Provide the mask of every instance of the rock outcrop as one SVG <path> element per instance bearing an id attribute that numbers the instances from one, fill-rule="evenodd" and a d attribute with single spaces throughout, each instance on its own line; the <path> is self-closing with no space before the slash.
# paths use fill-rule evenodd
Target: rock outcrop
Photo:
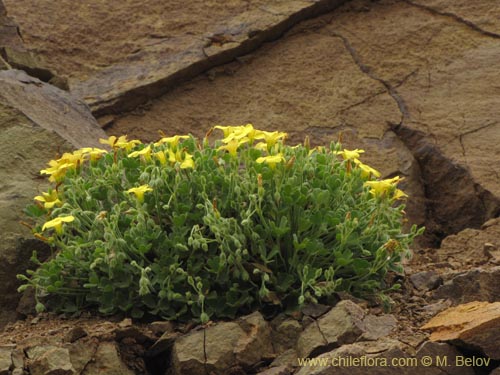
<path id="1" fill-rule="evenodd" d="M 0 314 L 0 327 L 8 320 L 15 317 L 15 309 L 19 296 L 16 290 L 18 285 L 16 274 L 24 273 L 28 266 L 32 251 L 38 249 L 42 256 L 47 250 L 45 245 L 34 239 L 33 234 L 19 223 L 24 220 L 23 209 L 38 194 L 45 188 L 46 184 L 39 174 L 49 160 L 55 157 L 61 152 L 78 147 L 98 145 L 98 137 L 106 137 L 105 133 L 101 130 L 85 104 L 73 98 L 70 94 L 38 80 L 21 71 L 13 70 L 0 71 L 0 137 L 3 141 L 0 151 L 1 164 L 0 169 L 0 226 L 1 230 L 0 253 L 0 303 L 2 307 Z"/>

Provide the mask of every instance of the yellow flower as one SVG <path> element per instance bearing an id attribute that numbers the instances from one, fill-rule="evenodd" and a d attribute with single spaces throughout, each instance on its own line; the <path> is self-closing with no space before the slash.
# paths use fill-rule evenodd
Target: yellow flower
<path id="1" fill-rule="evenodd" d="M 151 146 L 149 145 L 144 148 L 144 149 L 137 151 L 131 152 L 133 153 L 128 154 L 128 157 L 134 157 L 143 156 L 146 161 L 150 161 L 151 159 Z"/>
<path id="2" fill-rule="evenodd" d="M 397 200 L 401 200 L 406 198 L 409 196 L 401 190 L 397 188 L 394 194 L 393 199 Z"/>
<path id="3" fill-rule="evenodd" d="M 226 138 L 231 134 L 241 128 L 240 126 L 223 126 L 217 125 L 213 128 L 218 129 L 219 129 L 223 131 L 224 138 Z"/>
<path id="4" fill-rule="evenodd" d="M 274 169 L 277 163 L 279 163 L 285 161 L 285 159 L 281 153 L 278 153 L 280 154 L 262 157 L 257 158 L 256 161 L 258 163 L 266 163 L 271 167 L 269 168 Z"/>
<path id="5" fill-rule="evenodd" d="M 267 147 L 268 147 L 266 143 L 264 142 L 261 142 L 257 143 L 254 147 L 255 149 L 263 151 L 267 151 Z"/>
<path id="6" fill-rule="evenodd" d="M 53 208 L 56 205 L 61 205 L 62 203 L 59 199 L 58 195 L 56 190 L 48 190 L 50 191 L 46 193 L 44 192 L 43 191 L 41 196 L 35 196 L 34 199 L 40 202 L 43 202 L 44 206 L 44 208 L 49 209 Z"/>
<path id="7" fill-rule="evenodd" d="M 107 151 L 102 149 L 86 147 L 87 148 L 82 148 L 79 150 L 77 150 L 83 154 L 81 155 L 89 155 L 92 162 L 98 160 L 102 155 L 107 153 Z"/>
<path id="8" fill-rule="evenodd" d="M 194 168 L 194 165 L 193 156 L 187 153 L 185 153 L 184 158 L 180 166 L 181 169 Z"/>
<path id="9" fill-rule="evenodd" d="M 232 138 L 226 145 L 218 147 L 217 151 L 224 150 L 228 151 L 230 155 L 235 156 L 237 155 L 237 149 L 243 144 L 248 142 L 249 140 L 248 138 L 244 139 L 238 140 L 236 138 Z"/>
<path id="10" fill-rule="evenodd" d="M 155 152 L 154 155 L 160 162 L 161 165 L 165 165 L 167 161 L 166 159 L 166 155 L 164 151 L 157 151 L 159 152 Z"/>
<path id="11" fill-rule="evenodd" d="M 136 197 L 140 204 L 141 203 L 144 201 L 144 196 L 145 192 L 148 192 L 154 190 L 146 184 L 138 187 L 128 189 L 126 192 L 135 194 Z"/>
<path id="12" fill-rule="evenodd" d="M 275 132 L 259 131 L 255 138 L 258 139 L 264 139 L 264 140 L 269 148 L 270 148 L 276 144 L 278 140 L 283 139 L 287 137 L 287 133 L 283 132 L 273 131 Z"/>
<path id="13" fill-rule="evenodd" d="M 365 181 L 364 186 L 370 187 L 370 193 L 374 196 L 382 196 L 388 191 L 395 186 L 402 180 L 399 176 L 394 177 L 394 178 L 377 181 Z"/>
<path id="14" fill-rule="evenodd" d="M 190 137 L 187 135 L 174 135 L 176 136 L 168 137 L 164 137 L 162 138 L 158 141 L 154 143 L 154 146 L 159 146 L 165 143 L 168 143 L 172 148 L 176 148 L 176 147 L 181 139 L 187 139 Z"/>
<path id="15" fill-rule="evenodd" d="M 61 162 L 55 160 L 51 160 L 50 162 L 49 160 L 49 168 L 41 170 L 40 173 L 43 174 L 50 175 L 49 180 L 49 181 L 54 182 L 58 182 L 63 178 L 66 173 L 67 169 L 74 166 L 72 163 L 59 163 Z"/>
<path id="16" fill-rule="evenodd" d="M 351 160 L 358 159 L 360 156 L 360 154 L 365 152 L 365 151 L 360 149 L 350 150 L 344 149 L 343 151 L 339 151 L 333 152 L 338 155 L 342 155 L 343 159 L 346 160 Z"/>
<path id="17" fill-rule="evenodd" d="M 110 136 L 107 140 L 105 139 L 99 139 L 100 144 L 106 144 L 110 146 L 114 149 L 120 148 L 124 149 L 128 152 L 134 147 L 139 144 L 141 144 L 142 143 L 138 140 L 134 140 L 128 141 L 127 139 L 127 135 L 123 135 L 119 137 L 114 136 Z"/>
<path id="18" fill-rule="evenodd" d="M 243 126 L 226 126 L 228 127 L 220 126 L 215 126 L 216 130 L 217 129 L 223 130 L 224 136 L 223 142 L 228 143 L 235 139 L 242 142 L 246 138 L 251 144 L 255 138 L 260 135 L 261 131 L 254 128 L 252 124 L 247 124 Z"/>
<path id="19" fill-rule="evenodd" d="M 357 159 L 353 159 L 354 163 L 361 169 L 361 174 L 363 178 L 368 178 L 372 175 L 378 178 L 379 177 L 381 176 L 381 173 L 373 168 L 363 163 L 359 160 Z"/>
<path id="20" fill-rule="evenodd" d="M 54 228 L 58 234 L 62 234 L 62 224 L 65 223 L 74 221 L 75 218 L 72 216 L 65 216 L 61 217 L 58 217 L 45 223 L 42 228 L 42 231 L 49 228 Z"/>

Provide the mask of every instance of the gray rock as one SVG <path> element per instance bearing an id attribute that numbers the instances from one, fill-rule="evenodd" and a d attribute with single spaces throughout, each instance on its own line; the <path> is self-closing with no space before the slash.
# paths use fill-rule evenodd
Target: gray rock
<path id="1" fill-rule="evenodd" d="M 410 276 L 410 280 L 414 287 L 420 290 L 434 290 L 442 284 L 442 278 L 434 271 L 422 271 L 424 272 L 419 272 Z"/>
<path id="2" fill-rule="evenodd" d="M 396 328 L 397 324 L 396 318 L 393 315 L 386 314 L 378 316 L 372 315 L 367 315 L 363 320 L 365 332 L 361 335 L 361 340 L 374 341 L 380 338 L 387 336 Z"/>
<path id="3" fill-rule="evenodd" d="M 353 302 L 349 300 L 345 300 L 340 302 L 326 314 L 319 319 L 314 323 L 310 324 L 301 334 L 297 342 L 297 350 L 299 357 L 307 357 L 316 355 L 320 353 L 345 344 L 355 342 L 365 331 L 365 327 L 363 321 L 365 314 L 364 310 Z"/>
<path id="4" fill-rule="evenodd" d="M 0 327 L 15 317 L 15 309 L 19 299 L 19 295 L 16 290 L 19 285 L 16 275 L 24 272 L 29 267 L 33 267 L 29 261 L 33 250 L 38 250 L 41 258 L 49 253 L 47 246 L 34 238 L 30 230 L 18 223 L 26 219 L 22 211 L 33 198 L 46 188 L 46 184 L 41 180 L 39 171 L 45 167 L 47 162 L 60 152 L 81 146 L 99 146 L 98 139 L 106 136 L 90 113 L 85 104 L 76 100 L 70 94 L 29 76 L 23 72 L 14 70 L 0 71 L 0 139 L 6 140 L 0 150 L 0 157 L 2 161 L 0 168 L 0 226 L 2 235 L 0 243 L 0 304 L 2 308 L 0 315 Z"/>

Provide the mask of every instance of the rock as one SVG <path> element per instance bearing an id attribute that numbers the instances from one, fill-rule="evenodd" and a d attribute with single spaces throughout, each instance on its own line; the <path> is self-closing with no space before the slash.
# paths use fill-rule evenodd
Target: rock
<path id="1" fill-rule="evenodd" d="M 361 336 L 365 330 L 363 320 L 365 315 L 364 310 L 350 300 L 345 300 L 340 302 L 326 314 L 319 319 L 314 323 L 309 325 L 300 335 L 297 342 L 297 350 L 299 357 L 306 357 L 313 356 L 344 344 L 355 342 Z"/>
<path id="2" fill-rule="evenodd" d="M 7 14 L 4 4 L 0 0 L 0 70 L 5 69 L 19 69 L 24 70 L 31 75 L 47 82 L 55 77 L 53 73 L 45 67 L 46 65 L 40 57 L 30 52 L 25 48 L 18 25 Z"/>
<path id="3" fill-rule="evenodd" d="M 495 360 L 500 359 L 500 347 L 498 344 L 498 337 L 500 337 L 500 302 L 491 303 L 485 302 L 472 302 L 450 308 L 440 313 L 421 328 L 432 331 L 430 338 L 433 341 L 447 341 L 471 350 L 479 350 L 489 357 Z"/>
<path id="4" fill-rule="evenodd" d="M 31 375 L 72 375 L 76 373 L 70 360 L 70 357 L 68 349 L 56 347 L 54 348 L 50 348 L 35 356 L 28 367 Z"/>
<path id="5" fill-rule="evenodd" d="M 377 375 L 394 374 L 414 374 L 414 368 L 406 367 L 390 366 L 391 361 L 394 357 L 404 362 L 410 356 L 402 350 L 406 347 L 403 344 L 395 340 L 387 339 L 373 342 L 361 342 L 344 345 L 332 351 L 323 354 L 315 358 L 312 358 L 312 362 L 306 360 L 307 363 L 302 366 L 296 375 L 350 375 L 365 374 L 373 370 Z"/>
<path id="6" fill-rule="evenodd" d="M 95 356 L 98 346 L 98 341 L 94 339 L 95 340 L 79 340 L 68 347 L 71 362 L 77 374 L 81 373 Z"/>
<path id="7" fill-rule="evenodd" d="M 236 366 L 250 367 L 265 358 L 271 358 L 273 354 L 271 339 L 270 328 L 260 313 L 257 312 L 242 318 L 237 322 L 228 322 L 220 323 L 202 330 L 192 332 L 177 339 L 174 344 L 172 351 L 172 374 L 204 374 L 208 371 L 217 374 L 225 374 L 230 369 Z"/>
<path id="8" fill-rule="evenodd" d="M 286 318 L 286 319 L 276 324 L 275 327 L 273 324 L 272 337 L 272 343 L 274 350 L 276 354 L 280 354 L 284 352 L 289 349 L 294 348 L 297 340 L 299 336 L 302 331 L 302 327 L 300 323 L 296 320 L 291 318 Z"/>
<path id="9" fill-rule="evenodd" d="M 271 364 L 271 367 L 279 367 L 285 365 L 298 366 L 297 360 L 298 356 L 296 350 L 294 349 L 289 349 L 284 352 L 280 354 L 275 358 Z"/>
<path id="10" fill-rule="evenodd" d="M 193 331 L 176 339 L 173 345 L 172 352 L 172 365 L 170 374 L 175 375 L 182 374 L 205 375 L 205 350 L 204 345 L 206 332 L 204 331 Z M 221 349 L 231 353 L 228 355 L 232 358 L 232 351 L 233 345 L 237 340 L 237 335 L 242 332 L 238 325 L 234 323 L 224 323 L 208 328 L 212 329 L 223 324 L 229 329 L 225 338 L 221 343 L 225 347 Z M 234 363 L 232 359 L 229 367 Z"/>
<path id="11" fill-rule="evenodd" d="M 419 272 L 411 275 L 410 280 L 414 287 L 419 290 L 423 290 L 427 291 L 436 289 L 440 285 L 442 284 L 442 278 L 434 271 L 425 271 Z"/>
<path id="12" fill-rule="evenodd" d="M 421 364 L 422 362 L 422 358 L 427 357 L 432 359 L 433 367 L 441 371 L 435 371 L 436 374 L 461 375 L 474 375 L 475 373 L 474 368 L 463 366 L 460 360 L 465 356 L 455 347 L 446 343 L 427 342 L 422 345 L 415 356 Z M 457 358 L 459 362 L 457 364 Z"/>
<path id="13" fill-rule="evenodd" d="M 500 218 L 495 218 L 484 224 L 481 229 L 476 229 L 468 228 L 454 235 L 450 235 L 443 240 L 439 249 L 436 253 L 437 257 L 436 262 L 457 262 L 462 266 L 470 264 L 475 265 L 481 265 L 497 258 L 500 247 Z"/>
<path id="14" fill-rule="evenodd" d="M 271 329 L 269 325 L 264 319 L 262 315 L 258 312 L 255 312 L 245 317 L 244 317 L 238 322 L 241 328 L 245 331 L 245 335 L 241 336 L 238 341 L 234 350 L 238 364 L 246 368 L 250 367 L 263 359 L 268 359 L 273 357 L 274 353 L 271 336 Z M 211 338 L 207 332 L 207 343 Z M 215 345 L 216 341 L 212 340 Z"/>
<path id="15" fill-rule="evenodd" d="M 156 356 L 159 354 L 170 350 L 176 341 L 179 336 L 179 334 L 175 332 L 169 332 L 167 331 L 150 347 L 146 353 L 147 356 L 152 357 Z"/>
<path id="16" fill-rule="evenodd" d="M 13 366 L 12 355 L 12 350 L 6 349 L 0 349 L 0 375 L 8 375 L 10 370 Z"/>
<path id="17" fill-rule="evenodd" d="M 172 322 L 168 321 L 156 321 L 151 323 L 150 323 L 149 327 L 153 333 L 160 336 L 164 334 L 165 333 L 172 332 L 174 329 Z"/>
<path id="18" fill-rule="evenodd" d="M 85 329 L 79 326 L 78 326 L 69 330 L 66 334 L 64 338 L 64 341 L 71 343 L 72 343 L 83 337 L 87 336 L 88 334 Z"/>
<path id="19" fill-rule="evenodd" d="M 2 240 L 0 244 L 0 303 L 3 307 L 0 316 L 0 327 L 10 320 L 15 318 L 15 309 L 20 295 L 15 291 L 20 284 L 15 275 L 25 272 L 28 267 L 33 267 L 29 261 L 33 250 L 38 250 L 41 259 L 49 253 L 46 245 L 35 239 L 30 230 L 20 225 L 20 221 L 26 220 L 22 211 L 29 202 L 46 187 L 40 179 L 39 171 L 44 168 L 47 162 L 60 152 L 74 147 L 97 146 L 99 137 L 106 137 L 105 133 L 100 129 L 85 104 L 77 101 L 67 93 L 16 70 L 0 71 L 0 138 L 10 140 L 4 143 L 0 151 L 0 156 L 3 162 L 0 168 L 0 227 L 2 231 Z"/>
<path id="20" fill-rule="evenodd" d="M 362 335 L 360 340 L 374 341 L 387 336 L 396 329 L 397 325 L 397 320 L 393 315 L 386 314 L 378 316 L 372 315 L 367 315 L 363 320 L 364 327 L 364 331 Z"/>
<path id="21" fill-rule="evenodd" d="M 276 367 L 272 367 L 260 372 L 256 374 L 258 375 L 288 375 L 292 374 L 292 371 L 291 366 L 281 365 L 283 366 Z"/>
<path id="22" fill-rule="evenodd" d="M 306 305 L 301 310 L 303 314 L 311 317 L 316 319 L 323 315 L 332 308 L 331 307 L 331 306 L 320 304 L 314 303 L 310 303 Z"/>
<path id="23" fill-rule="evenodd" d="M 134 372 L 127 367 L 120 358 L 116 344 L 113 342 L 100 342 L 94 357 L 94 361 L 90 362 L 85 369 L 84 375 L 134 375 Z"/>
<path id="24" fill-rule="evenodd" d="M 465 303 L 473 301 L 487 301 L 491 302 L 498 301 L 500 297 L 500 283 L 497 282 L 500 278 L 500 265 L 489 269 L 477 268 L 466 271 L 457 272 L 449 275 L 445 275 L 446 280 L 443 285 L 434 291 L 432 295 L 435 299 L 443 299 L 448 298 L 455 304 Z"/>

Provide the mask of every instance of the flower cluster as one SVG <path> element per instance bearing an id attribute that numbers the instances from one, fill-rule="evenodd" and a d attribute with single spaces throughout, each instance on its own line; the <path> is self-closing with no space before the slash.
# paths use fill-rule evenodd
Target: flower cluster
<path id="1" fill-rule="evenodd" d="M 287 134 L 279 131 L 264 131 L 247 124 L 240 126 L 214 126 L 201 142 L 188 135 L 167 136 L 148 144 L 122 136 L 99 140 L 110 149 L 83 148 L 51 161 L 41 173 L 47 175 L 54 186 L 34 198 L 35 203 L 25 210 L 34 220 L 33 230 L 36 237 L 46 241 L 57 251 L 54 257 L 27 276 L 18 276 L 26 282 L 20 289 L 32 286 L 36 289 L 39 311 L 46 306 L 58 311 L 71 312 L 94 307 L 105 315 L 123 311 L 139 318 L 146 313 L 169 319 L 198 319 L 204 322 L 211 317 L 232 317 L 263 306 L 277 311 L 298 309 L 306 301 L 325 301 L 336 291 L 343 290 L 359 295 L 381 296 L 395 286 L 385 284 L 384 274 L 389 270 L 401 271 L 400 260 L 409 254 L 409 244 L 421 231 L 413 227 L 409 233 L 402 233 L 403 204 L 396 205 L 396 200 L 407 197 L 397 186 L 401 178 L 380 179 L 380 172 L 360 161 L 363 150 L 348 150 L 333 142 L 329 147 L 311 148 L 307 138 L 303 145 L 289 146 L 285 144 Z M 224 136 L 210 142 L 211 133 L 221 130 Z"/>

